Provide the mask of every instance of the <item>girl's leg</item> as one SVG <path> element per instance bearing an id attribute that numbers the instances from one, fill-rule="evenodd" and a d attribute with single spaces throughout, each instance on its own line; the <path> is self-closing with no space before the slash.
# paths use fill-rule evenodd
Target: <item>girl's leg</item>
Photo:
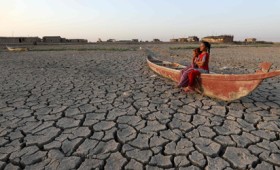
<path id="1" fill-rule="evenodd" d="M 178 83 L 178 87 L 184 87 L 188 85 L 188 73 L 189 72 L 185 71 L 184 72 L 183 71 L 180 79 L 180 82 Z"/>
<path id="2" fill-rule="evenodd" d="M 194 88 L 195 80 L 200 74 L 200 72 L 198 70 L 194 70 L 192 71 L 188 74 L 189 84 L 188 85 L 190 88 Z"/>

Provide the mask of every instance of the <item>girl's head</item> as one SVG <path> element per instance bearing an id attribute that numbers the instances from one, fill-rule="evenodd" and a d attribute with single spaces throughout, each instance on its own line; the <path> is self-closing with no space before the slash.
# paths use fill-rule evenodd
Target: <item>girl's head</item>
<path id="1" fill-rule="evenodd" d="M 201 53 L 201 52 L 200 48 L 197 48 L 193 50 L 193 56 L 196 57 L 200 55 Z"/>
<path id="2" fill-rule="evenodd" d="M 200 45 L 200 51 L 204 52 L 208 52 L 210 55 L 211 44 L 208 42 L 202 41 Z"/>

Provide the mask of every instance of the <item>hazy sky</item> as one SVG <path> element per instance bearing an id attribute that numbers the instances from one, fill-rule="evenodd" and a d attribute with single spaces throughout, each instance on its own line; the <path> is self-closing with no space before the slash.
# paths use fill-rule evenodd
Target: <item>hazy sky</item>
<path id="1" fill-rule="evenodd" d="M 242 40 L 247 37 L 255 37 L 260 40 L 275 41 L 280 41 L 280 0 L 0 0 L 0 36 L 31 36 L 58 35 L 68 38 L 85 38 L 95 42 L 99 38 L 105 40 L 109 38 L 122 39 L 128 39 L 137 38 L 140 40 L 150 40 L 154 38 L 158 38 L 162 40 L 168 40 L 171 38 L 186 37 L 192 35 L 196 35 L 200 37 L 209 35 L 230 34 L 234 35 L 236 40 Z"/>

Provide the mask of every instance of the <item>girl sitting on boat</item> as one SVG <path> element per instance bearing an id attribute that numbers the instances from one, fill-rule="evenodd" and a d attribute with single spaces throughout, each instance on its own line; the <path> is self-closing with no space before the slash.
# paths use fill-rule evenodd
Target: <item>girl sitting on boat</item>
<path id="1" fill-rule="evenodd" d="M 191 67 L 187 67 L 181 71 L 181 77 L 180 81 L 178 85 L 179 88 L 184 87 L 188 87 L 184 90 L 187 92 L 193 92 L 194 90 L 195 79 L 201 74 L 199 73 L 209 73 L 209 68 L 208 64 L 209 62 L 210 50 L 211 46 L 210 43 L 206 42 L 202 42 L 200 46 L 200 48 L 195 49 L 193 52 L 193 62 Z"/>
<path id="2" fill-rule="evenodd" d="M 201 53 L 198 58 L 199 59 L 195 61 L 195 64 L 199 67 L 197 68 L 195 69 L 197 70 L 201 73 L 209 73 L 209 68 L 208 64 L 209 64 L 210 51 L 211 47 L 210 43 L 206 42 L 202 42 L 200 45 L 200 49 Z"/>
<path id="3" fill-rule="evenodd" d="M 199 61 L 199 57 L 201 53 L 200 48 L 197 48 L 193 50 L 193 55 L 192 64 L 191 66 L 187 66 L 182 70 L 181 71 L 181 77 L 180 81 L 178 85 L 179 88 L 183 87 L 187 87 L 189 83 L 190 78 L 189 77 L 191 72 L 194 71 L 195 68 L 198 68 L 198 65 L 195 63 Z"/>

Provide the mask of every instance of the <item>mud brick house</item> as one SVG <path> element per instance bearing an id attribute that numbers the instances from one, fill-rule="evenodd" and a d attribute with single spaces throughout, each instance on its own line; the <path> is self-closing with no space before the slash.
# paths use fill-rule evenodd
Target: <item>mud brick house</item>
<path id="1" fill-rule="evenodd" d="M 170 39 L 170 42 L 178 42 L 178 39 Z"/>
<path id="2" fill-rule="evenodd" d="M 246 38 L 245 41 L 247 43 L 256 43 L 257 39 L 255 38 Z"/>
<path id="3" fill-rule="evenodd" d="M 46 43 L 61 43 L 62 42 L 62 38 L 59 36 L 44 36 L 43 38 L 43 42 Z"/>
<path id="4" fill-rule="evenodd" d="M 180 38 L 179 37 L 178 42 L 185 43 L 183 42 L 188 42 L 188 39 L 186 38 Z"/>
<path id="5" fill-rule="evenodd" d="M 38 37 L 0 37 L 0 44 L 38 44 L 36 43 L 41 42 L 41 39 Z"/>
<path id="6" fill-rule="evenodd" d="M 161 42 L 160 39 L 153 39 L 152 43 L 153 42 Z"/>
<path id="7" fill-rule="evenodd" d="M 228 35 L 221 35 L 219 36 L 211 36 L 205 37 L 201 40 L 204 41 L 211 43 L 232 43 L 234 38 L 234 36 Z"/>
<path id="8" fill-rule="evenodd" d="M 189 36 L 187 39 L 188 42 L 198 42 L 199 40 L 200 39 L 196 36 Z"/>
<path id="9" fill-rule="evenodd" d="M 108 39 L 107 42 L 112 42 L 112 43 L 117 41 L 114 39 Z"/>
<path id="10" fill-rule="evenodd" d="M 88 43 L 88 40 L 84 39 L 68 39 L 67 41 L 70 43 Z"/>

